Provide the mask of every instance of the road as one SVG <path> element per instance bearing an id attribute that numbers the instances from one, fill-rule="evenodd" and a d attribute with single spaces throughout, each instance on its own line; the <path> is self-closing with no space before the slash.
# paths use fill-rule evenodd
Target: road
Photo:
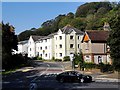
<path id="1" fill-rule="evenodd" d="M 31 85 L 31 84 L 35 84 L 37 88 L 40 88 L 37 90 L 81 90 L 79 89 L 86 90 L 96 90 L 96 87 L 99 90 L 99 89 L 102 90 L 103 88 L 107 89 L 108 88 L 110 90 L 118 90 L 118 83 L 111 82 L 107 83 L 109 82 L 95 82 L 97 81 L 90 83 L 59 83 L 59 82 L 55 80 L 56 75 L 61 72 L 63 72 L 65 68 L 63 67 L 66 65 L 68 65 L 68 63 L 64 63 L 64 64 L 60 62 L 38 62 L 36 61 L 34 65 L 34 67 L 24 68 L 21 69 L 13 73 L 8 75 L 5 75 L 1 78 L 3 79 L 2 84 L 3 84 L 2 87 L 3 89 L 1 90 L 19 90 L 23 89 L 25 90 L 29 90 L 29 89 Z"/>

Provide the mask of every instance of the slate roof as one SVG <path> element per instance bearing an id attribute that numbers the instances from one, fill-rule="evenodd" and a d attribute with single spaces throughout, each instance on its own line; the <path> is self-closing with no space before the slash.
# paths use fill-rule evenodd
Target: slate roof
<path id="1" fill-rule="evenodd" d="M 87 30 L 86 33 L 88 34 L 89 38 L 91 41 L 92 42 L 107 42 L 107 40 L 109 36 L 109 31 L 99 30 Z M 85 35 L 84 34 L 84 36 L 85 36 Z"/>
<path id="2" fill-rule="evenodd" d="M 52 37 L 56 34 L 58 33 L 56 32 L 54 33 L 52 33 L 48 35 L 48 37 Z"/>
<path id="3" fill-rule="evenodd" d="M 34 41 L 38 41 L 40 39 L 46 37 L 44 36 L 40 36 L 32 35 L 32 37 Z"/>
<path id="4" fill-rule="evenodd" d="M 61 29 L 63 33 L 68 34 L 70 34 L 73 30 L 77 33 L 75 34 L 83 34 L 85 33 L 79 30 L 80 29 L 74 28 L 74 27 L 70 25 L 67 25 Z"/>
<path id="5" fill-rule="evenodd" d="M 40 40 L 52 38 L 56 33 L 52 33 L 47 36 L 45 36 L 39 39 Z"/>
<path id="6" fill-rule="evenodd" d="M 68 34 L 72 32 L 73 30 L 77 33 L 75 34 L 82 34 L 83 35 L 85 33 L 69 25 L 67 25 L 61 29 L 63 33 Z M 35 42 L 41 40 L 50 38 L 57 34 L 57 32 L 53 33 L 52 33 L 47 36 L 40 36 L 32 35 L 32 37 Z"/>

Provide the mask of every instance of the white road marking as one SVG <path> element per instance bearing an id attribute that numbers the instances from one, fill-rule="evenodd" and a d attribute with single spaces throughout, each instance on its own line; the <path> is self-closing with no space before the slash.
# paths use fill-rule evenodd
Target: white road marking
<path id="1" fill-rule="evenodd" d="M 43 63 L 41 64 L 46 64 L 47 66 L 47 68 L 45 69 L 46 70 L 41 73 L 37 73 L 36 77 L 37 76 L 41 76 L 45 74 L 49 75 L 51 72 L 50 70 L 49 72 L 50 66 L 48 63 Z M 58 73 L 58 71 L 54 74 L 59 74 L 59 73 L 64 71 L 64 67 L 65 66 L 61 65 L 62 68 L 58 68 L 62 70 L 63 71 L 59 71 Z M 38 78 L 40 77 L 37 77 L 32 80 L 30 81 L 33 82 Z M 56 62 L 56 64 L 57 64 L 57 63 Z M 53 73 L 52 72 L 52 74 L 53 74 Z"/>
<path id="2" fill-rule="evenodd" d="M 11 83 L 9 82 L 1 82 L 5 84 Z"/>
<path id="3" fill-rule="evenodd" d="M 48 68 L 47 66 L 46 70 L 41 73 L 37 73 L 39 74 L 35 76 L 43 76 L 41 75 L 45 74 L 45 71 L 46 73 L 49 68 L 50 66 L 51 65 L 47 64 Z M 34 78 L 31 82 L 35 81 L 36 79 L 40 77 L 36 77 L 36 78 Z M 44 63 L 43 62 L 43 64 L 44 64 Z"/>

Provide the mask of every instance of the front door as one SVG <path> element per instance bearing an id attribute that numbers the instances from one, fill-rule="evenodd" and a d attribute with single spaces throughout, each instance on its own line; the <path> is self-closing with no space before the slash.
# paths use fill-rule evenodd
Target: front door
<path id="1" fill-rule="evenodd" d="M 102 63 L 102 56 L 98 56 L 98 64 L 101 63 Z"/>

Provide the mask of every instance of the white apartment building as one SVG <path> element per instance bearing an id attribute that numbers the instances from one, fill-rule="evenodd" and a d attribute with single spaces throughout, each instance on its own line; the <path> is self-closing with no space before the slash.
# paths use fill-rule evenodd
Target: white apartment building
<path id="1" fill-rule="evenodd" d="M 17 44 L 18 48 L 18 51 L 17 51 L 13 49 L 14 53 L 13 51 L 13 54 L 20 54 L 20 53 L 24 55 L 27 54 L 28 54 L 28 40 L 24 40 L 26 41 L 22 41 L 18 42 L 18 46 Z"/>
<path id="2" fill-rule="evenodd" d="M 36 55 L 38 55 L 38 56 L 43 58 L 44 59 L 48 60 L 52 59 L 53 56 L 54 58 L 54 48 L 53 43 L 54 45 L 54 41 L 53 37 L 54 39 L 53 35 L 55 34 L 51 34 L 42 38 L 37 41 L 36 42 Z"/>
<path id="3" fill-rule="evenodd" d="M 36 41 L 40 40 L 38 39 L 45 37 L 43 36 L 36 36 L 32 35 L 32 37 L 31 35 L 28 41 L 28 57 L 33 57 L 37 56 L 36 49 Z"/>
<path id="4" fill-rule="evenodd" d="M 18 53 L 25 54 L 29 53 L 28 52 L 28 40 L 24 40 L 26 41 L 22 41 L 18 42 Z"/>
<path id="5" fill-rule="evenodd" d="M 81 47 L 81 41 L 83 37 L 84 34 L 85 33 L 69 25 L 68 25 L 64 27 L 63 28 L 58 30 L 58 31 L 54 36 L 54 53 L 55 51 L 54 57 L 57 59 L 63 59 L 63 57 L 67 56 L 71 56 L 69 55 L 77 53 L 79 54 Z"/>
<path id="6" fill-rule="evenodd" d="M 37 56 L 42 57 L 44 59 L 48 60 L 52 59 L 53 56 L 56 59 L 63 59 L 63 57 L 67 56 L 71 56 L 69 55 L 77 53 L 79 54 L 81 47 L 81 41 L 83 37 L 84 34 L 85 33 L 69 25 L 68 25 L 64 27 L 63 28 L 58 30 L 58 32 L 50 34 L 51 35 L 45 36 L 32 36 L 34 35 L 30 36 L 30 37 L 28 41 L 28 45 L 27 49 L 28 53 L 28 57 L 32 57 L 30 58 Z"/>

